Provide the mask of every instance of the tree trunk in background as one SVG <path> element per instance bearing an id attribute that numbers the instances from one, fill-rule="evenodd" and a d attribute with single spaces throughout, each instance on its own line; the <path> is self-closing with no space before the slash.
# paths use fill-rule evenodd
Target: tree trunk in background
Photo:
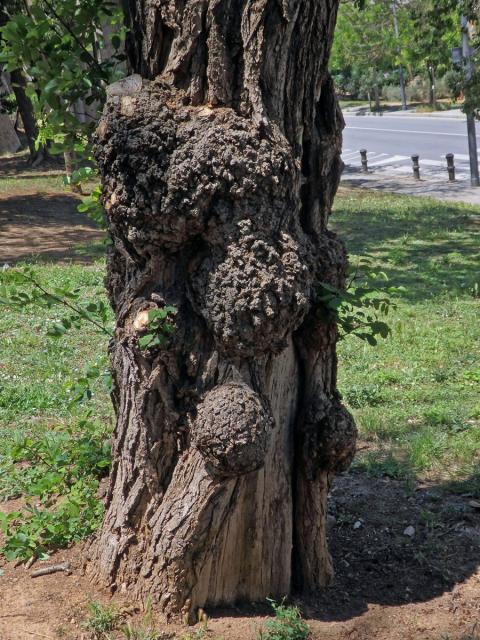
<path id="1" fill-rule="evenodd" d="M 380 111 L 381 106 L 380 103 L 380 90 L 378 85 L 376 84 L 374 87 L 375 103 L 375 107 L 376 111 Z"/>
<path id="2" fill-rule="evenodd" d="M 46 155 L 46 150 L 43 146 L 35 150 L 35 142 L 38 136 L 38 132 L 33 105 L 25 90 L 26 84 L 26 80 L 21 68 L 10 72 L 10 83 L 16 99 L 17 105 L 23 124 L 30 152 L 29 162 L 36 165 L 41 163 Z M 10 7 L 7 2 L 0 6 L 0 27 L 4 27 L 8 23 L 9 17 L 7 9 L 11 9 L 14 12 L 17 8 L 14 3 Z"/>
<path id="3" fill-rule="evenodd" d="M 336 390 L 336 327 L 326 321 L 316 290 L 321 282 L 343 287 L 346 262 L 344 246 L 326 226 L 342 169 L 340 157 L 342 120 L 327 67 L 338 2 L 330 0 L 173 0 L 166 2 L 130 0 L 128 54 L 134 75 L 111 86 L 104 115 L 97 131 L 97 154 L 103 181 L 105 207 L 114 244 L 109 259 L 107 284 L 118 326 L 111 347 L 116 415 L 112 471 L 103 526 L 88 549 L 90 575 L 141 599 L 149 595 L 167 612 L 190 615 L 197 607 L 284 596 L 294 587 L 310 591 L 328 584 L 332 573 L 325 532 L 326 496 L 333 473 L 347 468 L 354 453 L 355 427 Z M 138 342 L 148 329 L 148 310 L 175 306 L 175 330 L 166 343 L 143 351 Z"/>
<path id="4" fill-rule="evenodd" d="M 429 103 L 434 109 L 436 106 L 436 98 L 435 75 L 435 70 L 433 66 L 429 64 L 428 68 L 429 84 Z"/>
<path id="5" fill-rule="evenodd" d="M 47 149 L 41 144 L 37 150 L 34 146 L 38 136 L 38 132 L 33 105 L 30 99 L 26 94 L 25 89 L 26 85 L 26 81 L 22 71 L 18 69 L 10 73 L 11 85 L 16 99 L 17 105 L 23 124 L 28 143 L 30 154 L 29 162 L 33 165 L 38 165 L 44 160 L 47 155 Z"/>

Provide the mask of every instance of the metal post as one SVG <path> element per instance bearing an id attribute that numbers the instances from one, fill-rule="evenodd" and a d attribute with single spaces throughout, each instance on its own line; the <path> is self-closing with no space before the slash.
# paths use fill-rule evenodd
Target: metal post
<path id="1" fill-rule="evenodd" d="M 368 168 L 367 151 L 366 149 L 361 149 L 360 152 L 362 168 L 362 172 L 366 173 L 368 172 Z"/>
<path id="2" fill-rule="evenodd" d="M 411 158 L 413 166 L 413 175 L 415 179 L 420 180 L 420 172 L 419 159 L 419 155 L 412 155 Z"/>
<path id="3" fill-rule="evenodd" d="M 446 153 L 447 168 L 449 181 L 451 182 L 455 181 L 455 171 L 454 158 L 454 154 L 452 153 L 448 153 L 447 155 Z"/>
<path id="4" fill-rule="evenodd" d="M 402 110 L 407 110 L 407 102 L 405 86 L 404 74 L 403 69 L 403 65 L 399 62 L 399 71 L 400 89 L 402 106 Z M 396 0 L 393 0 L 391 6 L 393 15 L 394 29 L 396 39 L 397 43 L 397 55 L 400 56 L 401 51 L 399 41 L 399 31 L 397 17 L 397 11 Z"/>
<path id="5" fill-rule="evenodd" d="M 473 112 L 467 113 L 467 126 L 471 180 L 471 185 L 475 187 L 480 186 L 480 179 L 478 165 L 478 153 L 477 148 L 475 118 Z M 465 78 L 468 84 L 471 79 L 473 74 L 473 67 L 471 57 L 471 50 L 469 42 L 468 27 L 468 21 L 466 17 L 462 15 L 461 19 L 462 33 L 462 51 L 465 62 Z"/>

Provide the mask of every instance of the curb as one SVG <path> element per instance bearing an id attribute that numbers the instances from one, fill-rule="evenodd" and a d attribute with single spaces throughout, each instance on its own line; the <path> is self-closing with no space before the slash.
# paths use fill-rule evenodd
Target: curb
<path id="1" fill-rule="evenodd" d="M 387 111 L 375 112 L 367 110 L 366 111 L 356 108 L 347 108 L 342 110 L 343 115 L 354 115 L 358 117 L 375 117 L 379 118 L 393 116 L 393 117 L 418 118 L 437 118 L 450 120 L 466 121 L 466 116 L 463 112 L 455 110 L 450 112 L 446 111 L 428 112 L 404 111 L 400 110 L 396 111 Z"/>

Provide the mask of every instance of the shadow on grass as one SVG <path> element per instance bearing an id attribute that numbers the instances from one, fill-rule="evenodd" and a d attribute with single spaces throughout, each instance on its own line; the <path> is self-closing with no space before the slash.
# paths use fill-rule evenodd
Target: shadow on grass
<path id="1" fill-rule="evenodd" d="M 403 285 L 407 290 L 403 297 L 407 300 L 417 301 L 447 292 L 473 292 L 475 285 L 479 280 L 479 260 L 478 239 L 474 236 L 478 228 L 478 212 L 475 207 L 461 204 L 441 202 L 434 199 L 374 193 L 360 189 L 349 190 L 341 189 L 337 198 L 332 219 L 332 226 L 343 238 L 350 253 L 363 256 L 370 254 L 388 275 L 393 285 Z"/>

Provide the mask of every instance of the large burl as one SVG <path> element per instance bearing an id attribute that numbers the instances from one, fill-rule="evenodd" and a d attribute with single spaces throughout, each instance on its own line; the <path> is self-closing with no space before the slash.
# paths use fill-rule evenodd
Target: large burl
<path id="1" fill-rule="evenodd" d="M 104 205 L 113 242 L 109 256 L 107 285 L 117 324 L 111 349 L 116 417 L 112 471 L 103 526 L 89 547 L 89 572 L 113 588 L 127 590 L 130 597 L 151 597 L 165 612 L 191 615 L 197 607 L 288 595 L 294 587 L 312 590 L 327 584 L 332 574 L 325 533 L 325 500 L 332 475 L 348 467 L 354 452 L 355 428 L 336 391 L 335 325 L 327 324 L 316 297 L 321 281 L 343 287 L 346 257 L 342 243 L 326 227 L 341 168 L 339 157 L 342 121 L 325 67 L 324 50 L 318 76 L 297 105 L 294 73 L 281 72 L 294 82 L 275 103 L 260 75 L 273 78 L 277 68 L 245 67 L 245 89 L 231 85 L 229 96 L 212 94 L 226 84 L 209 68 L 209 100 L 196 83 L 166 81 L 168 73 L 149 79 L 136 75 L 110 87 L 104 115 L 97 131 L 96 153 L 103 181 Z M 138 341 L 149 329 L 148 311 L 169 306 L 178 311 L 168 319 L 175 327 L 166 342 L 145 350 Z M 309 24 L 301 4 L 295 2 L 297 19 Z M 315 19 L 320 23 L 335 16 L 320 11 Z M 180 36 L 172 51 L 183 51 Z M 212 9 L 215 20 L 226 17 Z M 307 60 L 316 69 L 317 57 Z M 241 26 L 255 31 L 253 22 Z"/>

